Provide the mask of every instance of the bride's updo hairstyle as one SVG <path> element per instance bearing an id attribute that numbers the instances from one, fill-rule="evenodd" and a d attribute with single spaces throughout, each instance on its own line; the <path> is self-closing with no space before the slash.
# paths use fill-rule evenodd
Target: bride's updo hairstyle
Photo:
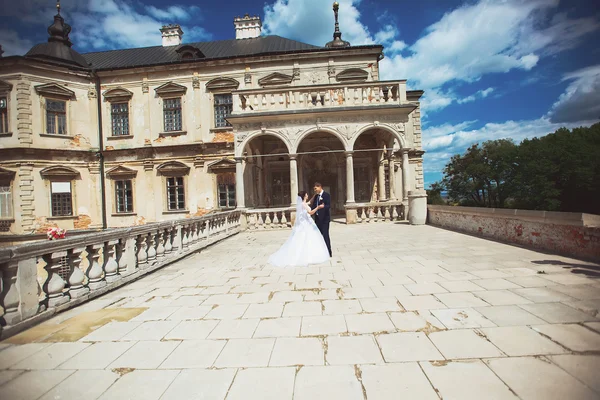
<path id="1" fill-rule="evenodd" d="M 305 197 L 307 194 L 307 192 L 305 191 L 301 191 L 297 193 L 299 194 L 298 195 L 302 200 L 303 202 L 305 198 Z"/>

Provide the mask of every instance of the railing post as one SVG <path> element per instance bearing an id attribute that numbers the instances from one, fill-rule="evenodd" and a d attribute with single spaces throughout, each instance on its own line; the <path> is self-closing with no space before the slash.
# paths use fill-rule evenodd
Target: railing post
<path id="1" fill-rule="evenodd" d="M 173 249 L 172 238 L 173 228 L 169 228 L 165 229 L 165 255 L 168 256 L 172 253 Z"/>
<path id="2" fill-rule="evenodd" d="M 136 237 L 137 257 L 137 264 L 140 269 L 144 269 L 148 267 L 147 255 L 146 244 L 146 239 L 144 235 L 140 235 Z"/>
<path id="3" fill-rule="evenodd" d="M 165 256 L 164 235 L 164 230 L 160 229 L 159 228 L 157 235 L 157 241 L 156 254 L 158 259 L 163 259 Z"/>
<path id="4" fill-rule="evenodd" d="M 87 271 L 88 281 L 88 285 L 91 290 L 96 290 L 106 286 L 106 281 L 102 278 L 103 273 L 103 269 L 100 265 L 98 260 L 100 256 L 99 252 L 103 246 L 102 244 L 95 244 L 93 245 L 88 245 L 86 249 L 88 253 L 89 267 Z"/>
<path id="5" fill-rule="evenodd" d="M 103 252 L 104 256 L 104 265 L 105 279 L 107 283 L 111 283 L 119 279 L 120 279 L 118 272 L 119 266 L 116 260 L 115 255 L 116 250 L 115 246 L 118 244 L 118 240 L 111 240 L 105 243 Z"/>
<path id="6" fill-rule="evenodd" d="M 66 256 L 66 251 L 62 251 L 60 252 L 44 254 L 42 257 L 46 264 L 44 268 L 47 272 L 48 275 L 46 281 L 43 286 L 43 289 L 47 296 L 47 307 L 55 307 L 67 303 L 70 299 L 67 293 L 63 292 L 66 285 L 66 283 L 56 271 L 56 269 L 60 268 L 59 259 Z"/>
<path id="7" fill-rule="evenodd" d="M 149 264 L 151 265 L 155 264 L 157 258 L 156 255 L 155 231 L 152 231 L 146 235 L 147 251 L 147 259 Z"/>
<path id="8" fill-rule="evenodd" d="M 83 261 L 81 255 L 85 249 L 84 247 L 76 247 L 69 250 L 67 256 L 70 269 L 70 274 L 68 279 L 69 283 L 69 294 L 72 299 L 81 297 L 89 293 L 90 289 L 84 285 L 85 275 L 80 266 L 81 262 Z"/>
<path id="9" fill-rule="evenodd" d="M 22 320 L 19 310 L 20 296 L 17 284 L 17 279 L 18 263 L 15 261 L 10 261 L 0 266 L 0 277 L 2 284 L 2 289 L 0 297 L 0 304 L 4 310 L 4 315 L 1 317 L 7 326 L 14 325 Z"/>

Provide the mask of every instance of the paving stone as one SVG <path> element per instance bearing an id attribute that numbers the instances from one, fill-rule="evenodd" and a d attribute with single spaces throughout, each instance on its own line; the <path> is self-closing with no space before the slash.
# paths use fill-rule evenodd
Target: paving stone
<path id="1" fill-rule="evenodd" d="M 585 326 L 600 333 L 600 322 L 587 322 L 583 324 L 585 325 Z"/>
<path id="2" fill-rule="evenodd" d="M 481 291 L 485 289 L 475 284 L 470 281 L 449 281 L 445 282 L 439 282 L 439 284 L 445 289 L 450 292 L 468 292 Z"/>
<path id="3" fill-rule="evenodd" d="M 145 311 L 139 315 L 131 319 L 132 322 L 139 321 L 145 322 L 146 321 L 153 321 L 162 320 L 166 319 L 181 307 L 152 307 Z"/>
<path id="4" fill-rule="evenodd" d="M 399 331 L 406 332 L 414 332 L 418 331 L 429 332 L 433 332 L 439 330 L 444 330 L 446 329 L 444 325 L 427 311 L 423 310 L 422 311 L 418 311 L 398 313 L 390 313 L 389 316 L 395 326 Z"/>
<path id="5" fill-rule="evenodd" d="M 313 316 L 322 315 L 322 306 L 321 302 L 314 302 L 292 302 L 286 304 L 283 313 L 284 317 Z"/>
<path id="6" fill-rule="evenodd" d="M 541 359 L 530 357 L 512 358 L 486 360 L 486 362 L 494 372 L 498 376 L 523 400 L 535 400 L 539 399 L 550 400 L 576 399 L 581 400 L 590 400 L 598 398 L 598 394 L 591 390 L 582 383 L 557 366 Z"/>
<path id="7" fill-rule="evenodd" d="M 550 354 L 563 354 L 569 351 L 549 340 L 528 327 L 518 326 L 520 327 L 507 327 L 485 328 L 479 329 L 487 338 L 490 341 L 509 356 L 547 355 Z"/>
<path id="8" fill-rule="evenodd" d="M 324 308 L 323 315 L 333 315 L 356 314 L 362 312 L 363 310 L 359 301 L 360 300 L 327 300 L 322 302 Z"/>
<path id="9" fill-rule="evenodd" d="M 38 352 L 50 346 L 50 344 L 44 343 L 28 343 L 30 344 L 18 345 L 14 345 L 0 352 L 0 369 L 6 369 L 29 357 Z"/>
<path id="10" fill-rule="evenodd" d="M 448 291 L 436 283 L 417 283 L 413 284 L 408 284 L 404 287 L 414 295 L 423 295 L 439 293 L 445 293 Z"/>
<path id="11" fill-rule="evenodd" d="M 313 301 L 330 300 L 339 299 L 337 292 L 337 290 L 333 289 L 326 289 L 315 292 L 313 291 L 307 291 L 304 297 L 304 301 Z"/>
<path id="12" fill-rule="evenodd" d="M 48 369 L 54 369 L 64 362 L 87 348 L 91 344 L 87 343 L 55 343 L 50 346 L 44 348 L 32 355 L 24 359 L 11 367 L 11 369 L 23 369 L 27 370 Z"/>
<path id="13" fill-rule="evenodd" d="M 144 322 L 140 321 L 134 322 L 129 321 L 127 322 L 110 322 L 80 339 L 80 341 L 87 342 L 112 341 L 120 340 L 129 333 L 140 326 Z"/>
<path id="14" fill-rule="evenodd" d="M 588 314 L 594 317 L 600 317 L 600 300 L 577 300 L 575 301 L 565 301 L 562 303 Z"/>
<path id="15" fill-rule="evenodd" d="M 431 310 L 431 313 L 442 323 L 449 329 L 477 328 L 484 327 L 492 327 L 496 325 L 478 312 L 471 308 L 459 308 L 457 309 L 445 309 Z"/>
<path id="16" fill-rule="evenodd" d="M 118 374 L 111 371 L 101 370 L 81 370 L 74 373 L 40 398 L 40 400 L 73 399 L 97 399 L 119 378 Z"/>
<path id="17" fill-rule="evenodd" d="M 506 280 L 518 285 L 524 288 L 528 288 L 543 287 L 547 286 L 556 285 L 554 283 L 542 278 L 535 276 L 514 276 L 516 277 L 506 278 Z M 532 273 L 536 273 L 532 271 Z"/>
<path id="18" fill-rule="evenodd" d="M 253 367 L 267 367 L 275 341 L 275 339 L 230 339 L 227 344 L 217 359 L 214 364 L 217 368 L 234 367 L 246 368 Z"/>
<path id="19" fill-rule="evenodd" d="M 273 302 L 265 304 L 250 304 L 243 317 L 244 318 L 274 318 L 281 317 L 283 312 L 284 307 L 284 303 L 278 303 Z"/>
<path id="20" fill-rule="evenodd" d="M 466 359 L 495 357 L 501 357 L 505 354 L 484 338 L 479 332 L 469 329 L 454 330 L 429 333 L 429 338 L 444 356 L 446 359 Z"/>
<path id="21" fill-rule="evenodd" d="M 282 303 L 291 302 L 302 302 L 303 300 L 304 294 L 300 292 L 294 291 L 283 291 L 279 292 L 275 292 L 271 301 L 276 302 L 284 302 Z"/>
<path id="22" fill-rule="evenodd" d="M 557 285 L 550 287 L 554 290 L 562 293 L 572 297 L 579 300 L 596 300 L 600 299 L 600 288 L 590 285 Z"/>
<path id="23" fill-rule="evenodd" d="M 292 317 L 286 318 L 265 319 L 261 320 L 253 335 L 254 338 L 285 337 L 296 337 L 300 335 L 300 328 L 302 320 L 300 317 Z"/>
<path id="24" fill-rule="evenodd" d="M 230 339 L 237 338 L 235 339 L 251 338 L 253 335 L 260 321 L 259 319 L 244 319 L 240 320 L 224 320 L 220 321 L 216 328 L 212 331 L 208 337 L 210 339 Z"/>
<path id="25" fill-rule="evenodd" d="M 21 370 L 3 370 L 1 371 L 0 372 L 0 386 L 4 385 L 5 383 L 15 379 L 18 376 L 23 373 L 25 372 Z"/>
<path id="26" fill-rule="evenodd" d="M 220 340 L 187 340 L 182 342 L 175 350 L 171 352 L 165 360 L 160 365 L 160 369 L 204 368 L 211 367 L 218 356 L 226 345 L 226 341 Z"/>
<path id="27" fill-rule="evenodd" d="M 534 288 L 529 288 L 513 289 L 512 292 L 520 296 L 537 303 L 556 302 L 574 300 L 574 298 L 558 291 L 552 290 L 552 287 L 532 287 Z"/>
<path id="28" fill-rule="evenodd" d="M 181 321 L 188 320 L 199 320 L 205 317 L 213 308 L 209 306 L 199 306 L 197 307 L 182 307 L 165 319 L 170 320 Z"/>
<path id="29" fill-rule="evenodd" d="M 421 310 L 442 309 L 447 308 L 444 304 L 435 297 L 431 295 L 425 295 L 421 296 L 407 296 L 397 297 L 403 307 L 407 310 Z"/>
<path id="30" fill-rule="evenodd" d="M 284 400 L 293 398 L 294 383 L 296 372 L 295 368 L 251 368 L 253 369 L 240 370 L 237 374 L 227 396 L 227 400 L 247 400 L 250 393 L 260 393 L 259 398 L 262 400 Z"/>
<path id="31" fill-rule="evenodd" d="M 548 357 L 552 361 L 564 370 L 600 394 L 600 355 L 557 355 Z"/>
<path id="32" fill-rule="evenodd" d="M 271 357 L 269 362 L 269 366 L 285 366 L 308 365 L 324 365 L 324 344 L 319 338 L 278 338 L 275 343 Z"/>
<path id="33" fill-rule="evenodd" d="M 394 325 L 386 313 L 378 313 L 374 314 L 350 314 L 345 316 L 348 331 L 352 333 L 360 333 L 394 332 L 396 329 Z"/>
<path id="34" fill-rule="evenodd" d="M 294 400 L 364 400 L 361 386 L 356 376 L 356 369 L 352 366 L 314 366 L 312 367 L 305 367 L 298 371 L 294 387 Z"/>
<path id="35" fill-rule="evenodd" d="M 203 319 L 219 319 L 223 320 L 228 319 L 234 319 L 241 318 L 247 310 L 248 306 L 247 304 L 229 304 L 225 305 L 219 305 L 211 310 Z"/>
<path id="36" fill-rule="evenodd" d="M 215 328 L 220 321 L 214 320 L 191 320 L 181 322 L 167 334 L 164 337 L 165 340 L 192 340 L 205 339 Z"/>
<path id="37" fill-rule="evenodd" d="M 579 352 L 594 351 L 600 351 L 600 333 L 595 332 L 577 324 L 558 324 L 556 325 L 537 325 L 532 327 L 535 331 L 539 332 L 565 347 L 571 350 Z"/>
<path id="38" fill-rule="evenodd" d="M 506 306 L 501 306 L 479 307 L 474 309 L 478 312 L 498 326 L 506 326 L 531 325 L 544 324 L 543 320 L 515 305 L 508 305 Z"/>
<path id="39" fill-rule="evenodd" d="M 519 400 L 509 389 L 485 364 L 478 360 L 464 361 L 442 362 L 421 362 L 420 364 L 431 383 L 439 392 L 441 398 L 445 400 Z"/>
<path id="40" fill-rule="evenodd" d="M 177 321 L 149 321 L 143 323 L 122 338 L 122 340 L 143 341 L 147 340 L 154 341 L 160 340 L 164 337 L 174 328 L 180 323 Z"/>
<path id="41" fill-rule="evenodd" d="M 156 369 L 175 349 L 181 342 L 175 341 L 162 342 L 142 341 L 137 343 L 112 363 L 108 368 L 124 368 L 147 369 Z"/>
<path id="42" fill-rule="evenodd" d="M 513 276 L 509 273 L 504 272 L 496 269 L 489 269 L 487 270 L 475 270 L 471 271 L 472 274 L 482 279 L 507 278 Z"/>
<path id="43" fill-rule="evenodd" d="M 376 297 L 375 290 L 380 289 L 384 289 L 384 287 L 376 286 L 373 290 L 369 287 L 353 288 L 344 288 L 342 291 L 342 295 L 343 299 L 356 299 L 371 298 Z M 403 289 L 402 285 L 399 287 Z M 376 296 L 379 297 L 381 296 Z"/>
<path id="44" fill-rule="evenodd" d="M 183 399 L 190 400 L 203 400 L 224 399 L 230 387 L 236 372 L 236 369 L 225 369 L 223 370 L 183 370 L 175 379 L 161 398 L 161 400 L 179 400 Z"/>
<path id="45" fill-rule="evenodd" d="M 158 370 L 154 371 L 150 370 L 136 370 L 123 376 L 102 395 L 98 400 L 114 400 L 118 399 L 137 400 L 159 400 L 181 371 L 174 370 Z"/>
<path id="46" fill-rule="evenodd" d="M 115 360 L 132 347 L 136 343 L 132 342 L 100 342 L 91 345 L 80 352 L 57 367 L 59 369 L 79 370 L 90 369 L 104 369 Z"/>
<path id="47" fill-rule="evenodd" d="M 441 301 L 448 307 L 452 308 L 465 307 L 471 307 L 486 306 L 489 304 L 477 297 L 471 293 L 467 292 L 460 292 L 458 293 L 440 293 L 435 296 Z"/>
<path id="48" fill-rule="evenodd" d="M 558 284 L 567 285 L 583 285 L 591 283 L 590 279 L 572 274 L 547 274 L 540 277 Z"/>
<path id="49" fill-rule="evenodd" d="M 346 322 L 343 315 L 335 315 L 331 316 L 320 316 L 304 317 L 302 318 L 301 333 L 302 336 L 310 336 L 325 335 L 338 334 L 347 332 Z"/>
<path id="50" fill-rule="evenodd" d="M 484 300 L 491 305 L 496 306 L 508 305 L 529 304 L 531 303 L 531 301 L 516 294 L 508 290 L 486 290 L 488 291 L 475 292 L 474 295 Z"/>
<path id="51" fill-rule="evenodd" d="M 403 307 L 399 303 L 396 297 L 380 297 L 382 298 L 361 299 L 359 301 L 363 311 L 369 313 L 390 312 L 394 312 L 403 310 Z"/>
<path id="52" fill-rule="evenodd" d="M 438 400 L 436 393 L 421 369 L 417 363 L 400 363 L 398 364 L 374 365 L 361 365 L 360 368 L 362 372 L 362 381 L 366 391 L 367 399 L 372 400 L 407 399 L 432 400 Z"/>
<path id="53" fill-rule="evenodd" d="M 378 335 L 376 339 L 382 352 L 384 358 L 386 362 L 399 362 L 429 360 L 443 360 L 444 358 L 424 333 L 395 333 L 393 334 Z"/>
<path id="54" fill-rule="evenodd" d="M 329 336 L 327 339 L 328 351 L 326 357 L 328 365 L 343 365 L 366 364 L 379 364 L 383 362 L 380 350 L 373 336 L 369 335 L 361 335 L 359 336 L 353 336 L 343 337 Z"/>
<path id="55" fill-rule="evenodd" d="M 563 304 L 559 303 L 541 303 L 537 304 L 524 304 L 519 306 L 549 323 L 569 323 L 590 321 L 594 321 L 598 320 L 590 315 Z"/>
<path id="56" fill-rule="evenodd" d="M 21 374 L 17 377 L 4 385 L 0 389 L 0 394 L 2 399 L 13 400 L 36 400 L 76 371 L 60 370 L 39 370 L 37 371 L 29 371 Z"/>
<path id="57" fill-rule="evenodd" d="M 488 290 L 492 290 L 511 289 L 515 288 L 517 289 L 522 287 L 507 280 L 500 278 L 493 278 L 491 279 L 483 279 L 473 280 L 472 282 L 475 284 Z"/>

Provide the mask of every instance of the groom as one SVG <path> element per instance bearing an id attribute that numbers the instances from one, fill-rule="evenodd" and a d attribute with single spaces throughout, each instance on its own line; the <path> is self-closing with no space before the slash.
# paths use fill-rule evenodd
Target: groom
<path id="1" fill-rule="evenodd" d="M 324 192 L 322 185 L 317 181 L 314 186 L 315 197 L 311 206 L 312 209 L 317 208 L 317 212 L 314 214 L 315 222 L 319 230 L 322 235 L 328 249 L 331 258 L 332 255 L 329 233 L 330 217 L 330 210 L 331 198 L 329 193 Z"/>

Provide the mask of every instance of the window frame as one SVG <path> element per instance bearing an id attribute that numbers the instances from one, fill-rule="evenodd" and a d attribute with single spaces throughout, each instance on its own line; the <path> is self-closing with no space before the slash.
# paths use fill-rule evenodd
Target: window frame
<path id="1" fill-rule="evenodd" d="M 180 212 L 187 211 L 186 186 L 186 180 L 184 175 L 171 175 L 169 176 L 165 176 L 165 208 L 166 212 Z M 171 208 L 170 195 L 169 191 L 171 187 L 168 181 L 173 180 L 176 185 L 172 186 L 175 190 L 176 201 L 177 205 L 176 208 Z M 178 189 L 180 189 L 182 193 L 183 197 L 182 202 L 182 207 L 179 207 L 179 196 Z M 177 180 L 181 179 L 180 185 Z"/>
<path id="2" fill-rule="evenodd" d="M 164 97 L 162 100 L 162 112 L 163 128 L 162 132 L 169 134 L 176 132 L 184 132 L 183 121 L 183 101 L 182 96 L 173 96 L 171 97 Z M 178 111 L 179 109 L 179 129 L 167 129 L 167 125 L 166 112 L 168 111 L 167 106 L 167 102 L 171 101 L 176 99 L 179 103 Z"/>
<path id="3" fill-rule="evenodd" d="M 114 191 L 114 196 L 115 202 L 114 204 L 115 214 L 132 214 L 135 212 L 134 187 L 134 182 L 132 178 L 116 178 L 113 183 Z M 119 183 L 129 184 L 129 190 L 126 186 L 122 189 L 119 189 Z M 118 208 L 122 201 L 125 205 L 125 209 L 121 210 Z M 131 192 L 129 198 L 131 199 L 127 200 L 127 191 Z M 119 199 L 122 194 L 124 196 L 120 203 Z M 121 195 L 120 190 L 124 191 Z M 130 209 L 126 208 L 130 205 Z"/>
<path id="4" fill-rule="evenodd" d="M 0 135 L 6 135 L 11 133 L 10 125 L 9 102 L 10 98 L 8 93 L 0 92 L 0 101 L 5 98 L 5 104 L 4 111 L 2 111 L 2 107 L 0 105 Z"/>
<path id="5" fill-rule="evenodd" d="M 110 112 L 111 134 L 112 137 L 124 137 L 131 136 L 130 126 L 130 105 L 128 100 L 124 101 L 110 101 Z M 115 117 L 120 115 L 124 115 L 126 119 L 126 122 L 121 124 L 121 131 L 126 133 L 117 133 L 115 130 Z M 124 110 L 120 110 L 116 114 L 114 108 L 120 105 L 124 106 Z"/>
<path id="6" fill-rule="evenodd" d="M 74 203 L 74 182 L 69 180 L 50 180 L 50 214 L 52 218 L 68 218 L 75 217 L 74 208 L 75 210 Z M 54 195 L 61 195 L 67 192 L 60 192 L 54 193 L 53 183 L 69 183 L 69 202 L 70 214 L 61 214 L 59 215 L 55 214 L 55 204 Z"/>
<path id="7" fill-rule="evenodd" d="M 70 128 L 68 122 L 69 121 L 68 110 L 69 108 L 67 99 L 47 96 L 44 96 L 44 132 L 46 135 L 50 135 L 62 137 L 62 136 L 69 137 Z M 49 111 L 48 102 L 63 103 L 64 105 L 64 111 L 60 112 L 56 111 Z M 55 132 L 50 132 L 49 119 L 49 113 L 52 112 L 55 114 L 53 118 L 55 126 L 56 127 Z M 59 122 L 58 115 L 64 115 L 64 132 L 59 134 L 58 130 Z"/>
<path id="8" fill-rule="evenodd" d="M 230 92 L 219 92 L 213 94 L 213 129 L 232 129 L 232 125 L 227 121 L 227 117 L 229 117 L 233 111 L 233 94 Z M 224 114 L 223 119 L 225 125 L 218 126 L 218 115 L 217 111 L 218 107 L 223 107 L 224 105 L 229 107 L 229 113 Z M 217 98 L 223 97 L 228 96 L 231 102 L 225 103 L 217 103 Z"/>

